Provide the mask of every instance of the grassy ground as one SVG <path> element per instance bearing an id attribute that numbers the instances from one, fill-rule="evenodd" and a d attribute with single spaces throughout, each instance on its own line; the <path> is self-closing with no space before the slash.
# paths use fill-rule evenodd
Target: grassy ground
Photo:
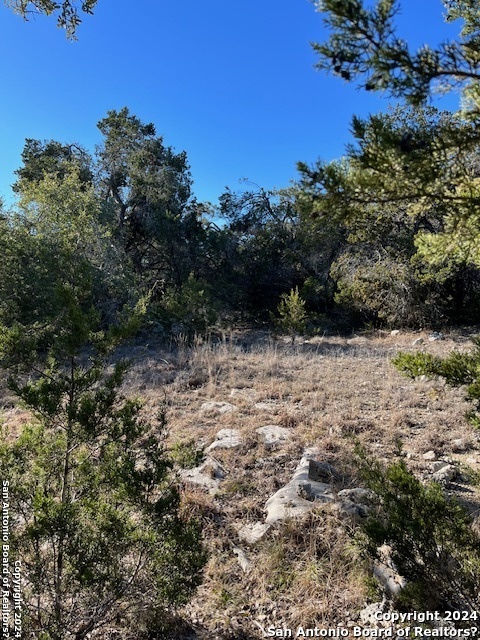
<path id="1" fill-rule="evenodd" d="M 393 336 L 388 332 L 353 336 L 316 338 L 291 345 L 288 340 L 271 340 L 266 334 L 232 334 L 216 342 L 200 342 L 188 347 L 180 338 L 169 348 L 145 343 L 128 352 L 134 364 L 125 385 L 128 393 L 143 396 L 148 412 L 165 403 L 168 417 L 168 445 L 180 468 L 194 465 L 221 428 L 236 428 L 244 438 L 241 447 L 231 450 L 215 450 L 214 457 L 226 473 L 218 494 L 213 496 L 193 485 L 183 485 L 183 509 L 201 518 L 210 555 L 203 586 L 182 614 L 190 631 L 185 635 L 200 640 L 262 638 L 261 627 L 333 626 L 353 624 L 365 603 L 378 597 L 370 578 L 370 568 L 353 542 L 354 523 L 340 518 L 328 507 L 317 508 L 306 519 L 274 527 L 254 546 L 241 542 L 237 532 L 242 525 L 265 520 L 264 502 L 289 480 L 305 448 L 315 446 L 319 452 L 318 458 L 333 465 L 340 474 L 334 489 L 360 486 L 352 454 L 357 441 L 374 457 L 388 462 L 402 457 L 419 477 L 428 477 L 428 464 L 422 456 L 433 449 L 437 457 L 480 472 L 480 451 L 477 433 L 464 421 L 467 405 L 460 390 L 452 390 L 437 381 L 407 381 L 389 363 L 396 352 L 423 350 L 439 355 L 469 347 L 468 332 L 456 331 L 435 342 L 429 342 L 427 333 L 402 333 Z M 290 429 L 291 439 L 279 448 L 267 449 L 254 430 L 264 425 L 278 425 Z M 480 503 L 475 484 L 466 477 L 451 487 L 477 513 Z M 237 410 L 226 414 L 201 410 L 206 401 L 230 402 Z M 5 399 L 5 420 L 16 423 L 25 417 Z M 424 337 L 423 345 L 411 346 L 418 337 Z"/>
<path id="2" fill-rule="evenodd" d="M 317 509 L 305 520 L 273 528 L 253 547 L 239 541 L 238 530 L 243 524 L 263 521 L 265 500 L 289 480 L 305 448 L 316 446 L 321 460 L 333 464 L 340 474 L 336 489 L 359 486 L 352 454 L 356 442 L 361 442 L 374 458 L 391 461 L 402 457 L 420 477 L 428 477 L 428 464 L 422 456 L 433 449 L 437 457 L 480 471 L 480 457 L 477 433 L 465 423 L 464 414 L 467 409 L 461 390 L 452 390 L 439 381 L 419 380 L 412 382 L 402 377 L 389 362 L 396 352 L 423 349 L 440 356 L 454 349 L 469 349 L 468 332 L 455 331 L 436 342 L 429 342 L 427 333 L 373 334 L 342 338 L 323 337 L 291 345 L 288 340 L 271 341 L 266 335 L 232 335 L 216 343 L 198 343 L 191 348 L 180 343 L 170 350 L 143 347 L 129 379 L 129 389 L 146 397 L 150 407 L 162 401 L 168 404 L 169 445 L 182 466 L 195 463 L 195 451 L 205 449 L 221 428 L 237 428 L 244 438 L 241 448 L 215 451 L 215 457 L 227 474 L 216 497 L 195 487 L 184 485 L 184 508 L 201 517 L 211 554 L 204 585 L 184 613 L 200 638 L 262 638 L 260 627 L 334 626 L 352 623 L 367 600 L 377 597 L 369 579 L 370 570 L 352 540 L 354 526 L 325 507 Z M 254 429 L 271 424 L 289 428 L 292 439 L 281 447 L 269 451 L 260 441 Z M 474 510 L 478 510 L 478 494 L 472 482 L 466 479 L 452 487 Z M 224 415 L 200 410 L 206 401 L 230 402 L 238 410 Z M 239 552 L 249 563 L 247 570 L 240 567 Z M 425 343 L 412 347 L 412 342 L 422 336 Z"/>

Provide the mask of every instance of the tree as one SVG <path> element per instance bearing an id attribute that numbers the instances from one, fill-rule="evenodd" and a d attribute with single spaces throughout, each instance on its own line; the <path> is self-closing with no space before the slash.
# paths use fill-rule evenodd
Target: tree
<path id="1" fill-rule="evenodd" d="M 290 189 L 268 190 L 259 187 L 235 192 L 228 189 L 220 196 L 219 215 L 228 222 L 224 229 L 229 255 L 222 267 L 222 273 L 226 282 L 221 286 L 229 295 L 229 301 L 232 306 L 245 310 L 251 315 L 268 317 L 267 313 L 276 311 L 281 296 L 298 287 L 305 288 L 300 293 L 304 296 L 310 311 L 317 311 L 326 304 L 328 271 L 326 266 L 335 250 L 339 234 L 332 228 L 325 235 L 311 224 L 311 220 L 302 214 L 294 193 Z"/>
<path id="2" fill-rule="evenodd" d="M 445 17 L 448 22 L 463 20 L 458 42 L 445 42 L 435 48 L 425 45 L 413 53 L 407 42 L 397 35 L 394 19 L 400 8 L 400 3 L 395 0 L 378 0 L 374 8 L 367 9 L 363 0 L 316 0 L 317 9 L 324 15 L 324 22 L 332 32 L 329 40 L 321 44 L 316 43 L 312 46 L 319 56 L 318 68 L 328 70 L 348 81 L 357 81 L 359 86 L 369 91 L 384 91 L 395 97 L 404 98 L 413 105 L 423 104 L 436 87 L 446 90 L 453 88 L 462 88 L 470 101 L 470 107 L 478 114 L 480 94 L 478 87 L 480 76 L 480 16 L 475 2 L 471 0 L 442 0 L 445 7 Z"/>
<path id="3" fill-rule="evenodd" d="M 85 186 L 91 185 L 93 181 L 92 160 L 89 154 L 78 143 L 68 144 L 63 144 L 53 140 L 47 141 L 41 141 L 33 139 L 26 139 L 22 155 L 23 166 L 15 172 L 18 178 L 13 186 L 13 190 L 20 194 L 29 184 L 42 182 L 46 175 L 63 179 L 73 168 L 77 169 L 80 180 Z"/>
<path id="4" fill-rule="evenodd" d="M 286 294 L 282 294 L 280 302 L 278 306 L 278 318 L 276 322 L 278 327 L 290 335 L 292 344 L 294 344 L 296 336 L 304 331 L 306 326 L 307 314 L 305 310 L 305 302 L 300 295 L 297 287 Z"/>
<path id="5" fill-rule="evenodd" d="M 29 140 L 23 155 L 25 164 L 17 173 L 16 189 L 19 196 L 18 205 L 8 214 L 6 225 L 11 246 L 1 259 L 5 263 L 10 258 L 17 263 L 17 279 L 5 283 L 5 306 L 9 308 L 9 299 L 15 299 L 17 303 L 9 315 L 25 324 L 35 321 L 44 321 L 57 313 L 55 288 L 68 282 L 75 291 L 82 287 L 89 291 L 90 301 L 101 312 L 104 321 L 110 322 L 118 309 L 135 298 L 135 287 L 124 260 L 120 259 L 118 247 L 112 240 L 112 232 L 102 208 L 88 163 L 79 160 L 75 154 L 65 157 L 63 152 L 69 147 L 52 142 L 44 144 Z M 4 322 L 11 322 L 5 317 Z"/>
<path id="6" fill-rule="evenodd" d="M 3 431 L 0 446 L 0 475 L 9 482 L 12 513 L 10 532 L 11 555 L 22 562 L 23 630 L 41 640 L 85 639 L 90 632 L 107 627 L 126 630 L 130 624 L 135 626 L 134 637 L 141 637 L 143 620 L 186 600 L 200 580 L 204 559 L 197 524 L 179 516 L 179 496 L 162 443 L 164 415 L 161 411 L 156 427 L 142 415 L 139 399 L 126 399 L 120 390 L 127 366 L 124 361 L 111 362 L 112 349 L 136 329 L 142 310 L 141 305 L 121 324 L 102 331 L 99 314 L 69 285 L 56 288 L 62 311 L 48 324 L 0 328 L 1 363 L 11 370 L 9 385 L 35 417 L 16 438 Z"/>
<path id="7" fill-rule="evenodd" d="M 93 10 L 98 0 L 82 0 L 78 2 L 75 0 L 64 0 L 60 3 L 52 0 L 4 0 L 5 4 L 13 9 L 17 13 L 26 20 L 33 14 L 55 15 L 57 18 L 57 25 L 66 30 L 67 37 L 70 39 L 76 39 L 76 30 L 82 21 L 79 15 L 79 9 L 86 14 L 93 14 Z"/>
<path id="8" fill-rule="evenodd" d="M 326 0 L 317 4 L 333 34 L 326 43 L 313 45 L 319 56 L 318 65 L 350 81 L 356 81 L 367 90 L 385 91 L 416 106 L 402 115 L 398 111 L 392 116 L 371 116 L 366 122 L 354 117 L 353 130 L 359 146 L 347 148 L 347 160 L 329 164 L 319 163 L 311 169 L 304 164 L 299 165 L 303 178 L 302 185 L 308 197 L 315 200 L 319 211 L 330 201 L 340 213 L 356 215 L 361 207 L 371 202 L 382 203 L 400 202 L 409 204 L 411 216 L 421 216 L 436 208 L 443 218 L 440 234 L 428 230 L 416 239 L 419 250 L 430 260 L 443 260 L 446 254 L 459 261 L 480 264 L 480 211 L 478 162 L 476 158 L 480 140 L 480 92 L 479 19 L 475 4 L 469 1 L 445 2 L 447 20 L 463 19 L 463 24 L 458 42 L 444 43 L 436 49 L 425 47 L 413 55 L 405 41 L 397 37 L 394 18 L 400 6 L 392 0 L 380 0 L 373 9 L 366 9 L 361 0 Z M 439 81 L 445 82 L 445 89 L 459 88 L 463 90 L 464 108 L 457 114 L 438 113 L 423 106 Z"/>
<path id="9" fill-rule="evenodd" d="M 105 139 L 97 150 L 100 189 L 105 209 L 111 217 L 111 223 L 121 244 L 136 273 L 140 275 L 148 289 L 156 282 L 158 295 L 169 286 L 180 287 L 194 269 L 192 264 L 202 243 L 203 227 L 201 218 L 204 208 L 192 198 L 191 189 L 192 181 L 185 152 L 175 153 L 173 149 L 164 145 L 162 137 L 157 137 L 154 125 L 142 123 L 137 117 L 130 114 L 126 107 L 119 111 L 111 111 L 97 124 Z"/>

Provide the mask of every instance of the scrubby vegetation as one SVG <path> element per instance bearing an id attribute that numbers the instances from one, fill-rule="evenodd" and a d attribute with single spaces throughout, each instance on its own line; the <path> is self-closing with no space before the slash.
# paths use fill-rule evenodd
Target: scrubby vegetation
<path id="1" fill-rule="evenodd" d="M 110 111 L 97 125 L 103 137 L 94 155 L 77 143 L 27 139 L 15 185 L 17 203 L 0 211 L 0 357 L 8 379 L 4 389 L 4 423 L 0 445 L 0 473 L 9 483 L 10 516 L 8 533 L 11 557 L 22 561 L 23 632 L 42 640 L 181 637 L 176 610 L 200 637 L 243 638 L 269 625 L 353 625 L 365 600 L 384 596 L 380 587 L 371 588 L 371 563 L 387 543 L 393 565 L 408 583 L 400 594 L 391 593 L 393 606 L 478 612 L 480 553 L 474 512 L 478 509 L 478 437 L 461 419 L 467 406 L 438 380 L 466 390 L 473 427 L 480 425 L 480 347 L 468 351 L 457 328 L 448 337 L 460 349 L 448 355 L 423 332 L 423 353 L 411 353 L 412 336 L 404 330 L 444 329 L 475 322 L 480 308 L 479 115 L 479 15 L 469 2 L 445 2 L 448 20 L 463 19 L 459 42 L 412 54 L 403 40 L 395 38 L 395 2 L 382 0 L 371 10 L 358 1 L 325 0 L 317 5 L 333 32 L 328 43 L 314 46 L 321 65 L 348 81 L 359 79 L 366 90 L 388 90 L 411 105 L 352 122 L 354 141 L 342 159 L 331 163 L 299 164 L 300 178 L 287 188 L 269 191 L 257 186 L 221 193 L 217 207 L 195 200 L 187 156 L 166 145 L 152 123 L 144 123 L 126 108 Z M 239 545 L 241 526 L 264 524 L 265 500 L 290 478 L 303 451 L 314 444 L 318 456 L 333 466 L 329 501 L 312 507 L 305 518 L 267 527 L 247 550 Z M 435 79 L 463 89 L 464 109 L 454 115 L 425 105 Z M 373 489 L 373 507 L 346 514 L 339 509 L 338 493 L 361 482 Z M 80 19 L 74 3 L 36 3 L 42 12 L 60 11 L 59 21 L 72 37 Z M 213 446 L 220 427 L 239 430 L 237 450 Z M 261 440 L 258 426 L 283 427 L 281 445 Z M 416 381 L 406 388 L 389 363 L 392 355 L 397 367 Z M 450 466 L 442 486 L 428 462 Z M 355 461 L 354 448 L 359 440 L 369 463 Z M 123 348 L 135 361 L 130 369 L 120 355 Z M 397 344 L 388 328 L 404 331 Z M 201 485 L 185 473 L 203 473 Z M 85 2 L 81 11 L 90 12 L 97 2 Z M 351 334 L 369 327 L 369 338 Z M 29 2 L 16 8 L 25 15 Z"/>

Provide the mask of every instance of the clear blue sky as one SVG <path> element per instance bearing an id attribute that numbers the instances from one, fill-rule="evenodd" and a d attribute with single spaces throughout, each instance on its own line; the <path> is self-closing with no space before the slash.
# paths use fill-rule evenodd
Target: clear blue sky
<path id="1" fill-rule="evenodd" d="M 296 176 L 296 162 L 340 158 L 349 139 L 349 124 L 353 113 L 364 115 L 386 109 L 389 100 L 357 91 L 354 87 L 314 69 L 315 57 L 309 43 L 326 38 L 321 18 L 310 0 L 99 0 L 94 16 L 86 16 L 78 32 L 78 42 L 69 42 L 53 20 L 39 15 L 26 24 L 1 3 L 0 8 L 0 56 L 1 62 L 0 109 L 0 136 L 2 155 L 0 167 L 0 192 L 8 202 L 15 169 L 19 167 L 25 138 L 53 139 L 65 142 L 79 142 L 92 151 L 101 138 L 95 124 L 111 109 L 126 107 L 145 122 L 154 122 L 166 144 L 187 152 L 194 180 L 194 191 L 198 199 L 215 202 L 227 185 L 236 190 L 239 179 L 245 177 L 266 188 L 287 186 Z M 458 31 L 443 22 L 441 0 L 402 0 L 402 35 L 418 44 L 426 42 L 434 44 Z M 449 100 L 454 108 L 459 97 Z"/>

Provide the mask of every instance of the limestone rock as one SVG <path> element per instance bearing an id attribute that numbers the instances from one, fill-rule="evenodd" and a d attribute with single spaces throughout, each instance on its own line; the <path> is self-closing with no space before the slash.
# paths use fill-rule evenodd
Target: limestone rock
<path id="1" fill-rule="evenodd" d="M 205 489 L 211 494 L 215 494 L 218 490 L 221 480 L 225 478 L 225 473 L 221 465 L 212 459 L 208 459 L 196 468 L 181 470 L 180 475 L 184 482 L 193 484 Z"/>
<path id="2" fill-rule="evenodd" d="M 238 410 L 236 406 L 230 403 L 226 402 L 220 402 L 210 401 L 204 402 L 201 406 L 201 412 L 214 412 L 218 414 L 222 414 L 231 413 Z"/>
<path id="3" fill-rule="evenodd" d="M 338 475 L 334 468 L 329 464 L 324 462 L 319 462 L 310 458 L 308 468 L 308 478 L 315 481 L 320 482 L 331 482 L 333 479 L 338 478 Z"/>
<path id="4" fill-rule="evenodd" d="M 466 439 L 462 438 L 460 438 L 452 441 L 451 445 L 452 449 L 452 451 L 457 452 L 457 453 L 464 452 L 469 449 L 469 444 Z"/>
<path id="5" fill-rule="evenodd" d="M 240 566 L 244 572 L 248 572 L 251 566 L 251 564 L 247 557 L 245 553 L 242 549 L 238 547 L 234 547 L 233 550 L 234 553 L 237 557 L 238 562 Z"/>
<path id="6" fill-rule="evenodd" d="M 432 461 L 436 459 L 436 455 L 435 451 L 431 450 L 423 454 L 423 459 L 427 461 Z"/>
<path id="7" fill-rule="evenodd" d="M 431 463 L 430 466 L 431 469 L 434 473 L 444 468 L 450 464 L 444 460 L 438 460 Z"/>
<path id="8" fill-rule="evenodd" d="M 255 523 L 243 525 L 238 531 L 238 535 L 240 539 L 247 543 L 252 545 L 259 541 L 268 531 L 271 525 L 260 522 Z"/>
<path id="9" fill-rule="evenodd" d="M 273 403 L 260 402 L 256 403 L 255 403 L 254 407 L 259 410 L 267 411 L 271 411 L 275 409 L 275 405 Z"/>
<path id="10" fill-rule="evenodd" d="M 387 545 L 383 545 L 378 549 L 379 555 L 379 559 L 374 562 L 373 574 L 382 585 L 387 593 L 395 596 L 399 594 L 401 590 L 405 587 L 406 583 L 405 579 L 399 575 L 397 570 L 391 558 L 391 548 Z"/>
<path id="11" fill-rule="evenodd" d="M 254 389 L 248 388 L 232 388 L 230 392 L 230 398 L 238 398 L 245 399 L 250 401 L 254 400 L 256 393 Z"/>
<path id="12" fill-rule="evenodd" d="M 456 477 L 457 473 L 457 469 L 451 464 L 445 463 L 440 469 L 433 473 L 432 479 L 436 482 L 443 484 L 447 484 Z"/>
<path id="13" fill-rule="evenodd" d="M 312 480 L 309 475 L 310 463 L 314 459 L 311 451 L 307 450 L 304 454 L 292 477 L 291 481 L 267 500 L 265 507 L 267 512 L 266 525 L 292 518 L 298 518 L 304 516 L 317 503 L 333 503 L 335 498 L 332 486 L 328 483 Z"/>
<path id="14" fill-rule="evenodd" d="M 370 628 L 378 628 L 379 624 L 379 618 L 382 618 L 377 614 L 385 612 L 385 601 L 373 603 L 366 605 L 364 609 L 359 612 L 359 617 L 361 622 Z"/>
<path id="15" fill-rule="evenodd" d="M 361 488 L 353 488 L 339 491 L 337 495 L 340 502 L 340 511 L 347 515 L 357 518 L 364 518 L 369 514 L 374 496 L 372 492 L 367 489 Z"/>
<path id="16" fill-rule="evenodd" d="M 286 441 L 291 437 L 291 433 L 289 429 L 280 426 L 274 425 L 268 425 L 261 427 L 257 428 L 256 431 L 262 438 L 266 446 L 273 447 Z"/>
<path id="17" fill-rule="evenodd" d="M 242 443 L 242 439 L 240 433 L 237 429 L 221 429 L 216 435 L 216 440 L 205 449 L 207 453 L 213 450 L 221 448 L 226 449 L 234 448 L 240 446 Z"/>

